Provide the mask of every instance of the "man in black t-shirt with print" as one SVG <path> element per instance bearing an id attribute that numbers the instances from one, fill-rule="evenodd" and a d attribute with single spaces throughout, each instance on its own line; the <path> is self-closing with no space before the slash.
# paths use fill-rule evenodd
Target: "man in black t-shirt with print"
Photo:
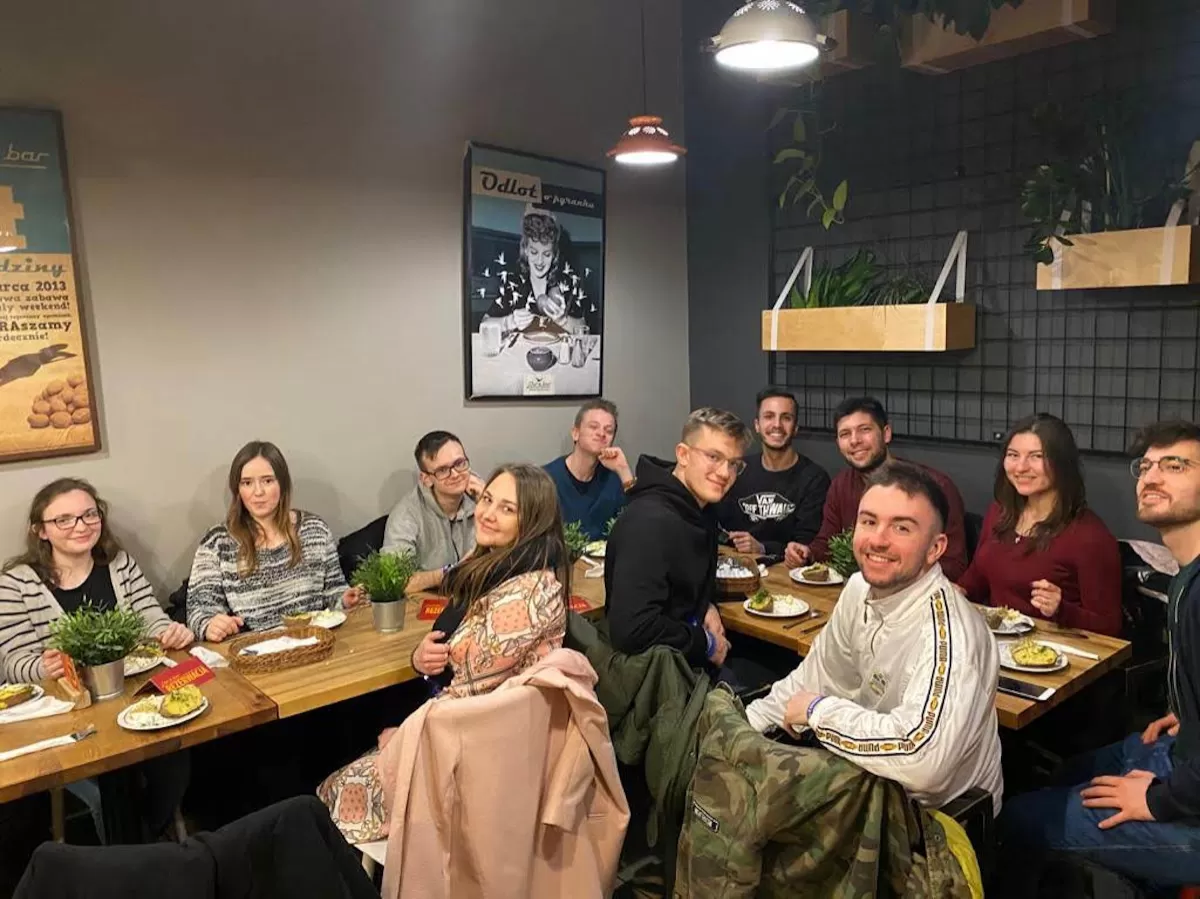
<path id="1" fill-rule="evenodd" d="M 831 481 L 827 472 L 811 460 L 799 454 L 792 445 L 797 431 L 798 404 L 795 396 L 786 390 L 769 387 L 757 393 L 754 427 L 762 446 L 762 452 L 748 457 L 746 470 L 737 480 L 719 507 L 719 520 L 737 551 L 756 556 L 782 556 L 789 541 L 808 545 L 820 529 L 823 505 Z"/>

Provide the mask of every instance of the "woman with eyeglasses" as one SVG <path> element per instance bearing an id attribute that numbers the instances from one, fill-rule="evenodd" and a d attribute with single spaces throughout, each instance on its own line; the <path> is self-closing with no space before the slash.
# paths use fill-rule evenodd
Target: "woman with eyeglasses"
<path id="1" fill-rule="evenodd" d="M 1037 414 L 1018 422 L 1008 435 L 995 478 L 994 501 L 984 519 L 979 546 L 959 585 L 971 601 L 1017 610 L 1037 620 L 1050 620 L 1068 628 L 1079 628 L 1114 636 L 1120 635 L 1122 624 L 1121 598 L 1122 570 L 1117 542 L 1099 517 L 1088 509 L 1078 450 L 1069 426 L 1053 415 Z"/>
<path id="2" fill-rule="evenodd" d="M 82 479 L 61 478 L 43 487 L 35 496 L 30 509 L 25 552 L 6 563 L 0 578 L 0 647 L 4 676 L 11 682 L 25 683 L 60 677 L 64 670 L 60 652 L 48 648 L 51 621 L 88 605 L 101 611 L 121 607 L 135 610 L 145 620 L 147 635 L 158 640 L 164 649 L 182 649 L 193 643 L 194 635 L 186 626 L 171 621 L 163 610 L 136 561 L 121 548 L 107 523 L 107 506 L 90 483 Z"/>
<path id="3" fill-rule="evenodd" d="M 340 607 L 349 608 L 363 601 L 358 591 L 348 589 L 337 556 L 336 543 L 328 525 L 317 515 L 292 508 L 292 482 L 286 461 L 278 447 L 266 441 L 250 441 L 236 455 L 229 470 L 230 503 L 225 522 L 211 529 L 203 538 L 195 554 L 188 583 L 187 606 L 189 625 L 205 640 L 218 643 L 244 630 L 264 630 L 280 625 L 284 615 Z"/>

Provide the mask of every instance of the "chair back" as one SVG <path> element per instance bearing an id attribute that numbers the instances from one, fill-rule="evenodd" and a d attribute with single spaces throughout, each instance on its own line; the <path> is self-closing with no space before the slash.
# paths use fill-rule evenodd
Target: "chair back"
<path id="1" fill-rule="evenodd" d="M 361 528 L 341 538 L 337 547 L 340 566 L 348 582 L 359 561 L 374 552 L 380 550 L 383 544 L 387 520 L 387 515 L 378 518 Z"/>

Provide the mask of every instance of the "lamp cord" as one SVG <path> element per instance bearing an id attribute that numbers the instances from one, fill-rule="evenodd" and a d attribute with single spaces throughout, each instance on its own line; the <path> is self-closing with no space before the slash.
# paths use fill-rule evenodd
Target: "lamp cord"
<path id="1" fill-rule="evenodd" d="M 646 33 L 646 21 L 645 0 L 641 0 L 640 10 L 641 14 L 641 51 L 642 73 L 642 86 L 643 102 L 641 114 L 648 114 L 647 81 Z"/>

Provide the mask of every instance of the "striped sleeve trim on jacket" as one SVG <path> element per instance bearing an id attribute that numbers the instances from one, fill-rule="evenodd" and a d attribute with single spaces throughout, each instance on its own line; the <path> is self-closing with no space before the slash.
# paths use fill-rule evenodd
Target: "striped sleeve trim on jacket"
<path id="1" fill-rule="evenodd" d="M 903 737 L 854 736 L 842 733 L 832 728 L 816 727 L 815 732 L 820 741 L 836 746 L 846 754 L 870 756 L 903 756 L 915 754 L 930 740 L 936 731 L 944 709 L 953 660 L 951 623 L 946 595 L 943 590 L 938 590 L 930 599 L 930 623 L 934 638 L 934 659 L 921 715 L 917 724 Z"/>
<path id="2" fill-rule="evenodd" d="M 169 626 L 170 620 L 159 603 L 152 587 L 136 562 L 128 553 L 122 551 L 112 563 L 116 581 L 119 586 L 118 597 L 143 618 L 146 624 L 147 634 L 152 636 Z"/>

